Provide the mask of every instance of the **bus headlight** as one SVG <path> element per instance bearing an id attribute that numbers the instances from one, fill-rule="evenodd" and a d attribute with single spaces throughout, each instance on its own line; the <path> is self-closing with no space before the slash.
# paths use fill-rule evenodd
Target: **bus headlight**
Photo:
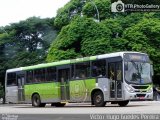
<path id="1" fill-rule="evenodd" d="M 146 91 L 149 93 L 153 92 L 153 88 L 151 87 Z"/>
<path id="2" fill-rule="evenodd" d="M 134 90 L 130 85 L 126 85 L 125 87 L 129 93 L 130 92 L 133 93 L 134 91 Z"/>

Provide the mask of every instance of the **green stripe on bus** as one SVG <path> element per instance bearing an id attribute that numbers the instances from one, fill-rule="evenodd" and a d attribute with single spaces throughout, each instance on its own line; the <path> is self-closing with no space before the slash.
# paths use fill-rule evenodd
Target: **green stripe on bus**
<path id="1" fill-rule="evenodd" d="M 49 67 L 54 66 L 62 65 L 66 64 L 70 64 L 70 60 L 66 60 L 62 61 L 59 61 L 51 63 L 47 63 L 35 65 L 34 66 L 22 67 L 22 70 L 29 70 L 36 69 Z"/>
<path id="2" fill-rule="evenodd" d="M 95 56 L 91 56 L 91 57 L 77 58 L 78 59 L 66 60 L 60 61 L 49 63 L 40 64 L 26 67 L 22 67 L 22 70 L 29 70 L 43 68 L 47 68 L 48 67 L 62 65 L 69 64 L 73 63 L 71 64 L 76 63 L 88 61 L 96 60 L 97 57 Z"/>

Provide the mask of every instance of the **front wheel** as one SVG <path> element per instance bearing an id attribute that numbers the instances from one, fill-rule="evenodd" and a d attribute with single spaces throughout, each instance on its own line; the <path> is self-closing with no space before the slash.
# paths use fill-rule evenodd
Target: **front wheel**
<path id="1" fill-rule="evenodd" d="M 129 100 L 125 101 L 120 101 L 119 100 L 118 105 L 122 107 L 126 106 L 129 102 Z"/>
<path id="2" fill-rule="evenodd" d="M 106 102 L 104 102 L 104 97 L 102 92 L 100 91 L 96 91 L 93 96 L 93 102 L 96 107 L 101 107 L 105 106 Z"/>

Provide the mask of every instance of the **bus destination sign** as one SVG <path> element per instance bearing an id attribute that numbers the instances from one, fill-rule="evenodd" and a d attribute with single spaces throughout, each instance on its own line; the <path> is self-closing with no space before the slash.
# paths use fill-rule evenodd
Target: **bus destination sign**
<path id="1" fill-rule="evenodd" d="M 141 61 L 148 62 L 149 60 L 148 56 L 144 54 L 128 53 L 126 54 L 124 54 L 124 58 L 128 61 Z"/>

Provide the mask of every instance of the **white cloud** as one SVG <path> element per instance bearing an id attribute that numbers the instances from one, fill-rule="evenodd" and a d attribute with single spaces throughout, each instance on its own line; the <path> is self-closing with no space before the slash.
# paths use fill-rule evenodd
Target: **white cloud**
<path id="1" fill-rule="evenodd" d="M 20 20 L 24 20 L 30 17 L 35 16 L 43 18 L 52 17 L 56 16 L 56 11 L 57 13 L 58 8 L 63 7 L 66 3 L 70 1 L 71 0 L 0 0 L 0 26 L 4 26 L 9 24 L 10 23 L 19 22 Z"/>

